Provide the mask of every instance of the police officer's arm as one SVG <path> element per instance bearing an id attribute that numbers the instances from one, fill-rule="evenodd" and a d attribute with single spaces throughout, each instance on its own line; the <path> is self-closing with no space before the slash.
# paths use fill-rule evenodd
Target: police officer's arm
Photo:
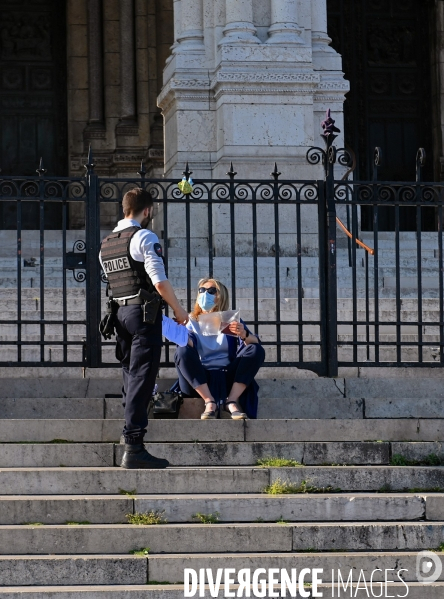
<path id="1" fill-rule="evenodd" d="M 170 283 L 167 279 L 164 266 L 162 254 L 162 248 L 156 235 L 152 232 L 148 230 L 142 230 L 135 235 L 131 243 L 131 252 L 134 259 L 143 259 L 145 265 L 145 269 L 157 291 L 171 308 L 178 323 L 183 323 L 188 321 L 188 313 L 183 309 L 178 300 Z"/>
<path id="2" fill-rule="evenodd" d="M 183 309 L 178 300 L 171 284 L 171 283 L 166 279 L 154 285 L 157 291 L 171 308 L 173 311 L 177 322 L 182 324 L 188 321 L 189 319 L 188 313 Z"/>

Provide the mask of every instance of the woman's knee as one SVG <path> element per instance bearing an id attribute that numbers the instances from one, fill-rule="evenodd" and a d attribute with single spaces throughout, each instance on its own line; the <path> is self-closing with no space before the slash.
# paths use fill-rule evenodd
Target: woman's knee
<path id="1" fill-rule="evenodd" d="M 177 347 L 174 355 L 174 359 L 176 366 L 181 360 L 186 362 L 190 360 L 195 359 L 195 355 L 197 352 L 196 348 L 187 345 L 182 347 Z"/>
<path id="2" fill-rule="evenodd" d="M 247 356 L 251 358 L 255 358 L 260 368 L 265 360 L 265 351 L 262 345 L 257 343 L 258 344 L 250 344 L 245 348 L 243 352 L 243 356 Z"/>

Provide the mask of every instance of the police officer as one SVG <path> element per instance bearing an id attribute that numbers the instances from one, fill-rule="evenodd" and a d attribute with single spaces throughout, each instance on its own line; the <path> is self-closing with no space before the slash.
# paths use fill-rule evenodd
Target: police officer
<path id="1" fill-rule="evenodd" d="M 181 306 L 165 273 L 161 247 L 157 236 L 146 228 L 152 219 L 154 207 L 150 194 L 141 187 L 127 191 L 122 202 L 124 217 L 117 225 L 113 232 L 104 239 L 101 246 L 100 260 L 109 283 L 110 293 L 119 306 L 116 321 L 116 356 L 121 362 L 123 374 L 123 403 L 125 410 L 125 426 L 123 430 L 125 449 L 121 464 L 122 468 L 166 468 L 169 461 L 151 455 L 145 448 L 143 442 L 148 422 L 147 413 L 148 402 L 152 395 L 160 361 L 162 338 L 162 317 L 161 298 L 172 308 L 177 322 L 186 323 L 189 315 Z"/>

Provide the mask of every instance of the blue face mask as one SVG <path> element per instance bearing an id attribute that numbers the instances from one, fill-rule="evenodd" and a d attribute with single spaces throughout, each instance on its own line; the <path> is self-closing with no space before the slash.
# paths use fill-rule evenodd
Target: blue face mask
<path id="1" fill-rule="evenodd" d="M 197 302 L 201 309 L 207 312 L 211 311 L 211 310 L 215 305 L 215 295 L 212 295 L 206 292 L 205 293 L 201 293 L 198 297 Z"/>

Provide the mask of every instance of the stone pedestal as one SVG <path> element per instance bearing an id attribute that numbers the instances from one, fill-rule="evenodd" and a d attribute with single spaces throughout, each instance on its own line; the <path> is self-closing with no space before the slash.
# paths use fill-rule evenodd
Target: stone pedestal
<path id="1" fill-rule="evenodd" d="M 164 72 L 164 86 L 158 98 L 165 120 L 165 176 L 179 177 L 187 161 L 192 165 L 195 177 L 224 177 L 232 161 L 241 178 L 267 178 L 276 160 L 284 178 L 316 178 L 323 175 L 321 170 L 307 165 L 304 157 L 309 146 L 317 144 L 323 112 L 330 106 L 340 126 L 342 121 L 342 105 L 349 85 L 342 76 L 340 56 L 330 47 L 326 29 L 326 0 L 271 0 L 271 4 L 260 0 L 175 0 L 174 7 L 181 15 L 181 30 L 177 35 L 172 57 Z M 264 30 L 265 23 L 268 29 L 266 39 L 259 39 L 257 33 Z"/>
<path id="2" fill-rule="evenodd" d="M 175 9 L 181 11 L 182 31 L 177 37 L 174 53 L 164 72 L 164 86 L 158 100 L 165 119 L 165 176 L 179 179 L 187 160 L 194 172 L 194 178 L 225 178 L 232 161 L 239 178 L 268 179 L 276 161 L 284 179 L 318 179 L 323 177 L 323 167 L 307 165 L 306 152 L 311 145 L 319 145 L 320 124 L 327 108 L 331 108 L 341 129 L 343 104 L 348 85 L 342 76 L 340 56 L 330 48 L 326 28 L 326 0 L 219 0 L 175 0 Z M 230 229 L 229 207 L 221 206 L 214 210 L 214 244 L 217 255 L 224 255 L 223 239 Z M 315 206 L 303 206 L 303 232 L 305 249 L 310 252 L 316 248 L 318 221 Z M 263 255 L 273 255 L 272 243 L 265 240 L 274 238 L 274 223 L 265 210 L 257 216 L 260 229 L 264 239 Z M 184 10 L 189 11 L 193 4 L 194 23 L 199 27 L 189 33 L 185 33 Z M 295 255 L 296 246 L 290 234 L 286 255 Z M 200 32 L 201 10 L 205 21 L 203 42 Z M 280 229 L 285 229 L 285 222 L 279 222 Z M 205 217 L 200 225 L 205 229 Z"/>

